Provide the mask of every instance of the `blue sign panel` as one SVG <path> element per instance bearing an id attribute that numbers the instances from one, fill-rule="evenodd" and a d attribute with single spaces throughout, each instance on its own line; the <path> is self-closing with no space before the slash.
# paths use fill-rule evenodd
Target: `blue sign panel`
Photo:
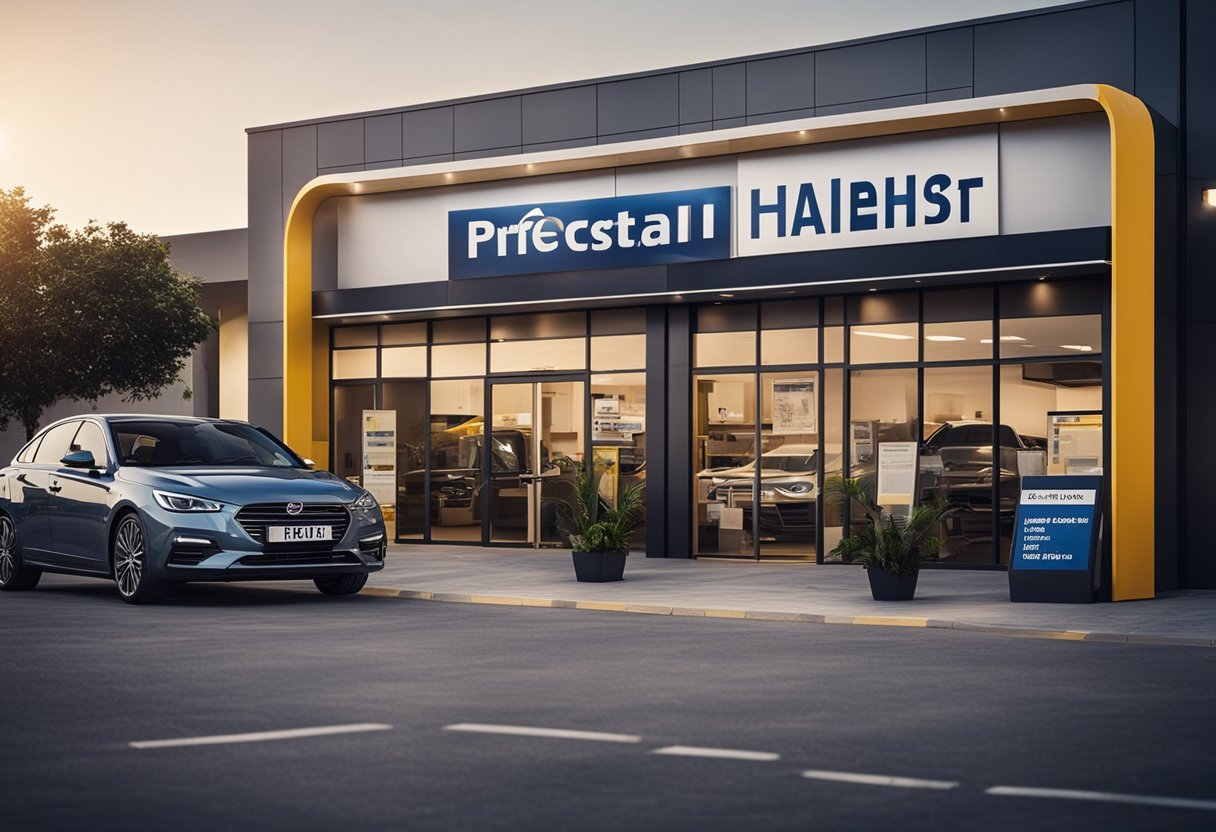
<path id="1" fill-rule="evenodd" d="M 1095 580 L 1103 481 L 1101 476 L 1026 476 L 1022 481 L 1008 573 L 1010 600 L 1016 602 L 1088 603 L 1096 599 Z"/>
<path id="2" fill-rule="evenodd" d="M 731 192 L 730 186 L 631 196 L 453 211 L 448 212 L 449 278 L 458 279 L 545 272 L 618 268 L 730 258 Z"/>
<path id="3" fill-rule="evenodd" d="M 1018 509 L 1011 556 L 1011 569 L 1056 570 L 1086 570 L 1090 568 L 1096 534 L 1101 479 L 1097 477 L 1057 476 L 1024 477 Z"/>

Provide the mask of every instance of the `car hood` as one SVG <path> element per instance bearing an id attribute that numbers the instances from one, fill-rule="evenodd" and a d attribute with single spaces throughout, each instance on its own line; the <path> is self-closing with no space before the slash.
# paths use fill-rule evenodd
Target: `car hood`
<path id="1" fill-rule="evenodd" d="M 119 470 L 116 478 L 148 487 L 185 493 L 231 503 L 242 504 L 266 502 L 324 502 L 328 501 L 351 502 L 364 493 L 362 488 L 325 471 L 290 468 L 185 467 L 145 468 L 126 466 Z"/>

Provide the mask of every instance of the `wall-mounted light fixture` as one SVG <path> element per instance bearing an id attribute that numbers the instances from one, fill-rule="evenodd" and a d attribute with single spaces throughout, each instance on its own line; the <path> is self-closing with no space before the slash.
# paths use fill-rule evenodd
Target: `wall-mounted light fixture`
<path id="1" fill-rule="evenodd" d="M 1216 188 L 1207 188 L 1202 191 L 1203 202 L 1209 206 L 1216 207 Z"/>

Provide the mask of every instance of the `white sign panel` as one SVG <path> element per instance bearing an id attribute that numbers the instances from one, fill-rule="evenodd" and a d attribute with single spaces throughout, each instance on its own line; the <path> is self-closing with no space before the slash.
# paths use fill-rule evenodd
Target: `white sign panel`
<path id="1" fill-rule="evenodd" d="M 916 481 L 918 444 L 914 442 L 880 442 L 879 446 L 878 463 L 878 503 L 883 506 L 898 505 L 913 505 Z"/>
<path id="2" fill-rule="evenodd" d="M 998 136 L 994 126 L 950 133 L 821 145 L 798 150 L 740 157 L 736 192 L 738 257 L 999 234 Z"/>
<path id="3" fill-rule="evenodd" d="M 363 410 L 363 452 L 362 481 L 363 487 L 373 494 L 381 505 L 396 505 L 395 487 L 396 483 L 396 410 Z"/>

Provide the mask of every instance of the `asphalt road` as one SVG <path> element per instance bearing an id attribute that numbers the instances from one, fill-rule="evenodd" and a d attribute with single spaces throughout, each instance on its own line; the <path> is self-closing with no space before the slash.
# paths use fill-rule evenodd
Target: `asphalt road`
<path id="1" fill-rule="evenodd" d="M 34 593 L 0 594 L 0 828 L 7 830 L 426 829 L 853 830 L 1216 829 L 1215 651 L 1199 648 L 1058 642 L 958 632 L 691 619 L 553 609 L 502 608 L 363 597 L 327 599 L 303 586 L 205 585 L 186 588 L 160 607 L 123 605 L 107 583 L 48 576 Z M 131 743 L 315 728 L 346 733 L 135 748 Z M 554 729 L 610 735 L 539 736 L 516 733 L 522 729 Z"/>

